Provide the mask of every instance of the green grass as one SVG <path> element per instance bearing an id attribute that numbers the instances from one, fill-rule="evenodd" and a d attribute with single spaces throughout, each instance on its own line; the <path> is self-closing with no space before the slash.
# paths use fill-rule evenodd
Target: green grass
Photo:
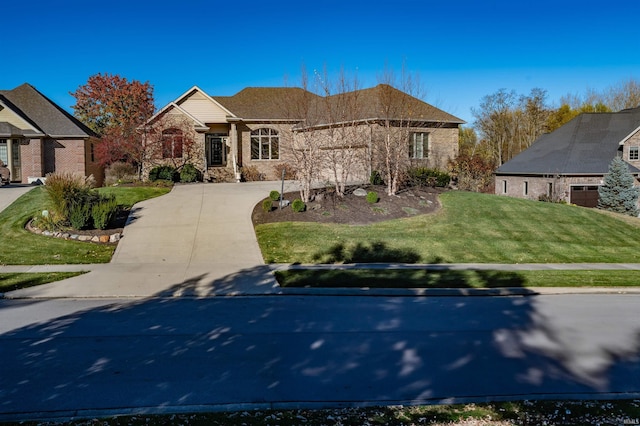
<path id="1" fill-rule="evenodd" d="M 44 187 L 37 187 L 22 196 L 6 209 L 0 213 L 0 235 L 2 235 L 2 250 L 0 250 L 0 264 L 12 264 L 16 265 L 33 264 L 66 264 L 105 263 L 110 261 L 115 247 L 111 245 L 101 245 L 75 241 L 71 241 L 32 234 L 24 228 L 27 222 L 32 218 L 40 214 L 42 210 L 48 209 L 48 199 Z M 119 204 L 130 206 L 136 202 L 140 201 L 167 193 L 171 188 L 123 187 L 116 188 L 100 188 L 101 192 L 113 193 L 116 197 Z"/>
<path id="2" fill-rule="evenodd" d="M 65 279 L 84 274 L 86 272 L 55 272 L 53 273 L 0 273 L 0 293 L 12 291 L 17 289 L 40 285 Z"/>
<path id="3" fill-rule="evenodd" d="M 256 234 L 266 263 L 343 263 L 356 262 L 463 263 L 511 263 L 640 262 L 640 219 L 618 217 L 579 207 L 483 194 L 452 191 L 441 195 L 442 210 L 434 214 L 388 221 L 366 226 L 357 226 L 295 222 L 265 224 L 256 226 Z"/>
<path id="4" fill-rule="evenodd" d="M 340 270 L 292 270 L 276 271 L 275 275 L 281 287 L 336 288 L 488 288 L 523 287 L 614 287 L 637 286 L 640 281 L 640 271 L 624 270 L 602 270 L 568 271 L 547 270 L 539 271 L 497 271 L 493 270 L 481 271 L 474 270 L 464 271 L 436 271 L 401 269 L 362 269 Z"/>

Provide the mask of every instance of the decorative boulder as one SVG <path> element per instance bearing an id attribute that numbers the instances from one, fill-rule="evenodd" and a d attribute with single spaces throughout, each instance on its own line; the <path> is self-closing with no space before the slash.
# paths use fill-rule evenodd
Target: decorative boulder
<path id="1" fill-rule="evenodd" d="M 362 197 L 366 197 L 367 196 L 367 192 L 365 189 L 359 188 L 352 193 L 356 196 Z"/>

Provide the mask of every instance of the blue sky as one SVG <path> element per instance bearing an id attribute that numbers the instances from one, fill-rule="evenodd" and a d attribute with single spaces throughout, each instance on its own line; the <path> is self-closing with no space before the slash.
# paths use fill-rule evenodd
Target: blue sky
<path id="1" fill-rule="evenodd" d="M 409 71 L 417 73 L 426 92 L 425 100 L 473 124 L 472 108 L 478 106 L 482 97 L 504 88 L 526 95 L 535 86 L 546 90 L 552 103 L 568 93 L 584 94 L 588 88 L 599 90 L 631 78 L 640 79 L 640 3 L 636 0 L 605 2 L 546 0 L 531 2 L 492 0 L 459 0 L 455 2 L 406 0 L 386 1 L 367 0 L 231 1 L 182 0 L 167 2 L 140 0 L 87 1 L 83 0 L 4 0 L 2 8 L 5 24 L 1 43 L 3 60 L 0 72 L 0 89 L 11 89 L 27 81 L 70 112 L 75 99 L 69 94 L 98 72 L 115 74 L 153 84 L 158 109 L 196 84 L 211 95 L 231 95 L 247 86 L 280 86 L 298 83 L 302 64 L 309 72 L 326 67 L 331 73 L 343 68 L 350 74 L 356 73 L 363 87 L 375 86 L 385 65 L 399 73 L 403 63 Z"/>

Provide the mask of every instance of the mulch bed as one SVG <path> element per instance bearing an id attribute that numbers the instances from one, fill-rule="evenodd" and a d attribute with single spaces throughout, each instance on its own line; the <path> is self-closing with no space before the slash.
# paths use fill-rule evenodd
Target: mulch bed
<path id="1" fill-rule="evenodd" d="M 276 222 L 295 221 L 363 225 L 394 219 L 432 213 L 441 208 L 437 196 L 444 191 L 439 188 L 427 188 L 423 187 L 406 189 L 393 196 L 387 195 L 385 186 L 364 185 L 349 187 L 344 197 L 337 196 L 333 188 L 328 188 L 316 190 L 312 201 L 308 203 L 304 212 L 294 212 L 290 205 L 279 210 L 277 201 L 273 203 L 274 209 L 270 212 L 264 212 L 261 202 L 256 205 L 252 214 L 253 225 Z M 354 191 L 358 188 L 377 192 L 380 201 L 374 204 L 368 203 L 365 196 L 355 196 Z M 284 199 L 291 202 L 300 196 L 299 192 L 284 193 Z"/>

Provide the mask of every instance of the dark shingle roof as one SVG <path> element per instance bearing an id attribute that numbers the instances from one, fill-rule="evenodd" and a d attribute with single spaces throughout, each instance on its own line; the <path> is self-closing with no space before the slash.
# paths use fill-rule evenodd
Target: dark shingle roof
<path id="1" fill-rule="evenodd" d="M 300 117 L 294 110 L 295 105 L 304 97 L 308 97 L 314 101 L 318 96 L 300 88 L 294 88 L 276 87 L 272 88 L 264 87 L 250 87 L 243 90 L 232 96 L 214 96 L 213 98 L 236 116 L 245 119 L 253 119 L 255 120 L 266 119 L 278 120 L 283 119 L 299 119 Z"/>
<path id="2" fill-rule="evenodd" d="M 566 175 L 577 174 L 594 174 L 598 175 L 607 173 L 610 162 L 618 154 L 620 147 L 620 142 L 640 127 L 640 107 L 613 113 L 585 113 L 578 116 L 550 134 L 546 134 L 537 139 L 530 147 L 513 158 L 497 169 L 496 174 L 562 174 Z M 629 165 L 630 170 L 635 173 L 640 171 L 636 167 Z"/>
<path id="3" fill-rule="evenodd" d="M 46 134 L 51 136 L 84 137 L 94 136 L 94 133 L 74 117 L 65 111 L 29 84 L 24 84 L 14 89 L 6 91 L 0 91 L 0 95 L 13 110 Z"/>
<path id="4" fill-rule="evenodd" d="M 220 96 L 213 98 L 238 117 L 245 119 L 296 119 L 307 118 L 315 124 L 328 124 L 322 122 L 328 119 L 318 111 L 324 111 L 326 106 L 319 103 L 326 99 L 335 112 L 343 106 L 348 105 L 344 110 L 344 114 L 334 113 L 331 122 L 342 121 L 352 121 L 387 118 L 421 121 L 426 122 L 442 122 L 462 125 L 464 121 L 435 107 L 390 86 L 381 84 L 375 87 L 332 96 L 325 98 L 300 88 L 246 88 L 234 95 L 226 97 Z M 402 110 L 384 111 L 384 103 L 380 100 L 386 97 L 392 99 L 394 104 L 402 106 Z M 308 111 L 302 112 L 297 104 L 301 104 L 300 100 L 308 100 L 309 111 L 316 111 L 318 116 Z"/>

